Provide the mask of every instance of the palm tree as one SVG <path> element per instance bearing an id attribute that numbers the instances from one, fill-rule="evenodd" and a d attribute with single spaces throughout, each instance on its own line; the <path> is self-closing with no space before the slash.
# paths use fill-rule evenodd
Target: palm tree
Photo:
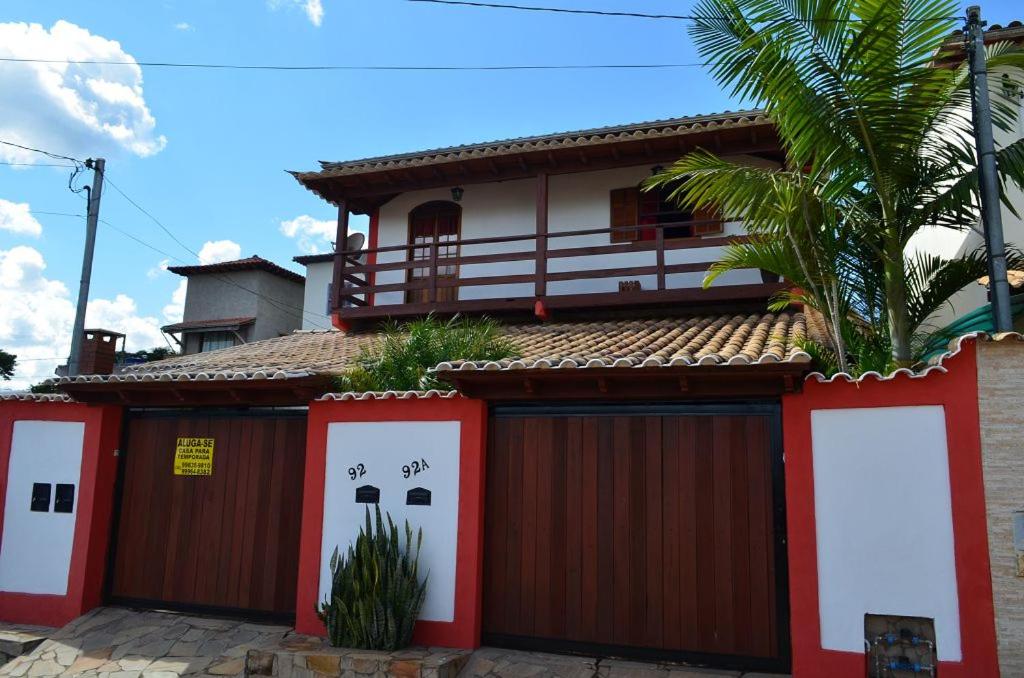
<path id="1" fill-rule="evenodd" d="M 731 245 L 706 279 L 708 285 L 726 269 L 756 267 L 784 276 L 800 288 L 775 300 L 779 304 L 802 301 L 824 314 L 838 361 L 844 368 L 852 322 L 876 335 L 872 341 L 888 344 L 894 362 L 905 365 L 914 360 L 914 345 L 927 318 L 965 284 L 988 272 L 980 252 L 953 260 L 905 254 L 910 237 L 929 225 L 964 229 L 976 221 L 978 180 L 971 125 L 967 64 L 940 60 L 955 25 L 956 3 L 941 0 L 701 0 L 690 33 L 715 78 L 735 96 L 762 105 L 776 126 L 786 154 L 786 167 L 776 169 L 742 166 L 698 149 L 649 181 L 649 186 L 672 186 L 675 199 L 695 207 L 716 206 L 726 214 L 741 215 L 752 237 L 749 243 Z M 988 47 L 994 123 L 1003 130 L 1015 129 L 1020 105 L 1001 94 L 1006 70 L 1024 67 L 1024 52 L 1006 43 Z M 998 150 L 1001 180 L 1024 185 L 1024 139 Z"/>
<path id="2" fill-rule="evenodd" d="M 499 324 L 488 318 L 454 318 L 442 320 L 432 316 L 403 323 L 390 322 L 382 329 L 379 340 L 359 355 L 353 366 L 337 379 L 336 388 L 352 392 L 426 390 L 438 388 L 448 388 L 437 379 L 431 370 L 440 363 L 461 360 L 498 360 L 509 357 L 515 352 L 514 346 L 503 334 Z"/>

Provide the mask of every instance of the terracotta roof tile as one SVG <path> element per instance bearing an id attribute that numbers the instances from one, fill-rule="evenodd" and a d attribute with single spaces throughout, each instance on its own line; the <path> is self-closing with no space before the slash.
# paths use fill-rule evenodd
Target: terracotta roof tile
<path id="1" fill-rule="evenodd" d="M 684 135 L 710 129 L 740 127 L 771 124 L 762 109 L 739 111 L 677 118 L 501 140 L 339 162 L 321 161 L 321 171 L 290 172 L 302 183 L 312 180 L 459 161 L 475 158 L 485 158 L 534 151 L 542 151 L 560 148 L 589 146 L 612 143 L 632 139 L 646 139 Z"/>
<path id="2" fill-rule="evenodd" d="M 210 264 L 202 264 L 175 266 L 168 267 L 168 271 L 184 276 L 200 274 L 223 273 L 252 270 L 258 270 L 265 271 L 297 283 L 304 283 L 305 277 L 293 271 L 284 268 L 264 258 L 255 255 L 246 258 Z"/>
<path id="3" fill-rule="evenodd" d="M 185 321 L 164 326 L 160 329 L 167 333 L 174 333 L 186 330 L 217 328 L 238 328 L 255 322 L 256 318 L 251 316 L 249 317 L 239 317 L 216 319 Z"/>
<path id="4" fill-rule="evenodd" d="M 802 313 L 756 314 L 742 315 L 710 315 L 652 319 L 623 319 L 577 322 L 553 322 L 510 325 L 504 330 L 519 352 L 511 358 L 493 362 L 454 361 L 437 366 L 438 371 L 487 369 L 493 370 L 606 367 L 629 368 L 696 365 L 749 364 L 810 361 L 810 356 L 800 349 L 800 342 L 807 337 L 807 324 Z M 335 331 L 300 331 L 284 337 L 249 343 L 219 350 L 171 358 L 131 367 L 118 375 L 87 375 L 74 378 L 79 382 L 184 381 L 256 379 L 280 379 L 325 374 L 339 374 L 378 336 L 372 333 L 346 335 Z"/>

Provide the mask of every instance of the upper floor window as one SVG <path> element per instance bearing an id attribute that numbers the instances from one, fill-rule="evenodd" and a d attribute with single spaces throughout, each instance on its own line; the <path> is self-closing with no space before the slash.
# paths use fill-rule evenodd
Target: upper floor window
<path id="1" fill-rule="evenodd" d="M 219 331 L 214 332 L 206 332 L 201 335 L 200 352 L 206 352 L 234 346 L 236 343 L 236 338 L 233 332 Z"/>
<path id="2" fill-rule="evenodd" d="M 457 203 L 445 201 L 434 201 L 420 205 L 411 211 L 409 217 L 409 245 L 413 246 L 410 250 L 410 259 L 418 265 L 409 270 L 408 283 L 425 281 L 430 278 L 432 249 L 435 245 L 438 260 L 458 258 L 461 226 L 461 208 Z M 437 265 L 437 276 L 438 280 L 458 278 L 458 264 L 450 262 Z M 429 291 L 425 288 L 409 290 L 406 295 L 406 303 L 417 303 L 428 302 Z M 454 301 L 457 297 L 457 287 L 437 287 L 437 301 Z"/>
<path id="3" fill-rule="evenodd" d="M 710 210 L 684 210 L 668 198 L 669 189 L 643 191 L 636 187 L 629 187 L 610 191 L 611 227 L 637 227 L 618 230 L 611 232 L 611 242 L 621 242 L 655 240 L 658 229 L 652 226 L 662 224 L 665 238 L 681 238 L 723 233 L 723 223 L 719 214 Z"/>

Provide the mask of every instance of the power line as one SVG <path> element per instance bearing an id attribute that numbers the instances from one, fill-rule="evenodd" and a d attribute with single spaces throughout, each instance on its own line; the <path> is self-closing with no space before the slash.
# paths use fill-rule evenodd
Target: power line
<path id="1" fill-rule="evenodd" d="M 211 273 L 214 278 L 242 290 L 250 293 L 272 305 L 279 310 L 283 311 L 301 320 L 305 317 L 311 323 L 322 329 L 331 329 L 320 323 L 321 316 L 306 311 L 302 308 L 273 299 L 257 291 L 244 286 L 226 277 Z M 158 219 L 129 196 L 109 179 L 108 173 L 104 171 L 104 180 L 131 204 L 155 223 L 180 246 L 191 254 L 198 260 L 201 256 L 189 247 Z M 134 236 L 115 227 L 111 226 L 137 242 L 182 264 L 188 264 L 179 258 L 162 251 Z M 295 315 L 294 311 L 298 311 L 299 315 Z"/>
<path id="2" fill-rule="evenodd" d="M 79 165 L 83 164 L 83 161 L 69 156 L 58 154 L 4 140 L 0 140 L 0 144 L 9 146 L 45 155 L 54 159 L 68 160 L 74 163 L 76 167 Z"/>
<path id="3" fill-rule="evenodd" d="M 31 209 L 28 211 L 32 214 L 44 215 L 53 216 L 60 216 L 80 218 L 84 218 L 86 216 L 82 214 L 78 214 L 59 212 L 43 211 Z"/>
<path id="4" fill-rule="evenodd" d="M 483 2 L 467 0 L 405 0 L 412 2 L 494 9 L 507 9 L 511 10 L 613 17 L 623 17 L 668 20 L 712 20 L 733 21 L 736 17 L 645 13 L 637 12 L 578 9 Z M 947 16 L 904 18 L 898 20 L 909 23 L 957 21 L 963 17 Z M 861 23 L 867 20 L 851 16 L 850 18 L 818 18 L 801 20 L 807 23 L 823 22 L 838 23 Z M 785 21 L 802 21 L 799 19 L 786 19 Z"/>
<path id="5" fill-rule="evenodd" d="M 36 167 L 52 167 L 73 168 L 77 166 L 65 163 L 27 163 L 0 161 L 0 165 L 13 166 Z"/>
<path id="6" fill-rule="evenodd" d="M 429 65 L 334 65 L 330 64 L 314 65 L 240 64 L 175 62 L 157 61 L 74 60 L 70 59 L 40 59 L 0 57 L 0 62 L 27 63 L 41 63 L 71 65 L 94 65 L 139 66 L 165 68 L 238 70 L 261 71 L 386 71 L 409 72 L 492 71 L 578 70 L 619 69 L 665 69 L 707 66 L 708 62 L 644 64 L 565 64 L 543 65 L 486 65 L 474 66 L 440 65 L 433 66 Z"/>

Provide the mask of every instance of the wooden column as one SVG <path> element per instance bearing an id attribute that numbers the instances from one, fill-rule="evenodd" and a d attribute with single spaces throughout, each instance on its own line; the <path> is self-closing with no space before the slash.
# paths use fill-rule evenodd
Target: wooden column
<path id="1" fill-rule="evenodd" d="M 657 276 L 657 290 L 666 290 L 665 267 L 665 255 L 664 228 L 658 227 L 656 231 L 656 254 Z"/>
<path id="2" fill-rule="evenodd" d="M 535 294 L 539 300 L 546 296 L 546 288 L 548 232 L 548 176 L 545 172 L 537 175 L 536 192 L 536 235 Z"/>
<path id="3" fill-rule="evenodd" d="M 335 254 L 333 271 L 330 303 L 332 312 L 336 312 L 341 309 L 344 292 L 346 257 L 344 253 L 348 236 L 349 212 L 346 201 L 340 201 L 338 205 L 338 213 L 335 246 Z"/>

